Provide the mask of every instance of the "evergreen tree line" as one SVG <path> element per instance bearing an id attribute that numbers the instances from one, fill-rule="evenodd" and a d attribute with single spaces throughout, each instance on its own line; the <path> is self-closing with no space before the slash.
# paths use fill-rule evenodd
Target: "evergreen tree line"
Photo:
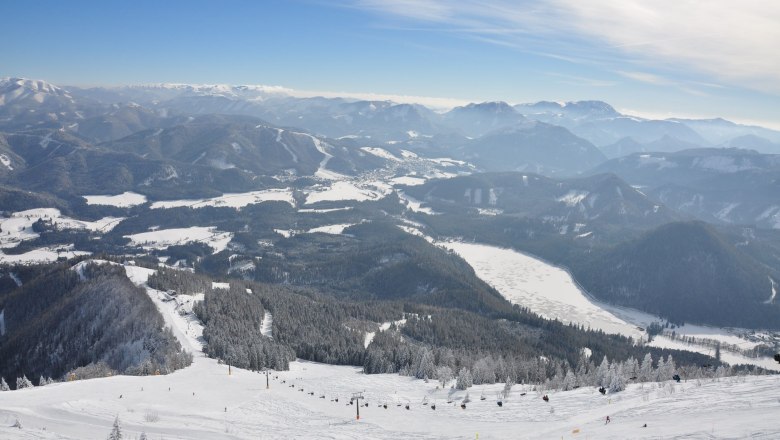
<path id="1" fill-rule="evenodd" d="M 193 295 L 206 292 L 212 285 L 212 280 L 205 276 L 181 270 L 172 269 L 164 267 L 157 267 L 155 272 L 150 275 L 146 284 L 152 288 L 165 291 L 174 291 L 179 294 Z"/>
<path id="2" fill-rule="evenodd" d="M 165 328 L 161 315 L 144 290 L 135 286 L 127 279 L 123 268 L 111 265 L 88 265 L 83 272 L 85 280 L 66 263 L 56 263 L 41 269 L 41 274 L 20 287 L 0 296 L 0 310 L 4 311 L 6 333 L 0 337 L 0 376 L 12 378 L 45 376 L 60 379 L 84 378 L 112 374 L 164 374 L 191 364 L 192 354 L 184 352 L 169 328 Z"/>
<path id="3" fill-rule="evenodd" d="M 697 365 L 693 364 L 678 365 L 672 354 L 653 356 L 652 352 L 646 352 L 640 363 L 633 355 L 625 360 L 609 360 L 605 354 L 598 366 L 588 352 L 580 349 L 578 360 L 574 365 L 560 359 L 531 355 L 527 353 L 501 354 L 487 350 L 455 349 L 425 345 L 411 342 L 402 335 L 401 329 L 392 328 L 388 331 L 377 334 L 368 349 L 363 367 L 366 374 L 395 373 L 427 380 L 438 380 L 443 388 L 455 380 L 455 388 L 464 389 L 476 384 L 511 383 L 536 384 L 538 389 L 556 389 L 565 391 L 585 386 L 603 387 L 605 391 L 616 392 L 622 391 L 628 383 L 665 381 L 674 379 L 676 375 L 682 379 L 690 379 L 722 377 L 739 373 L 748 373 L 755 369 L 744 367 L 737 368 L 710 364 Z"/>
<path id="4" fill-rule="evenodd" d="M 193 310 L 204 324 L 203 336 L 207 343 L 205 351 L 208 356 L 219 359 L 238 367 L 254 370 L 261 370 L 265 368 L 280 370 L 288 370 L 290 361 L 295 359 L 295 352 L 287 345 L 261 335 L 262 321 L 265 310 L 259 296 L 249 292 L 245 286 L 231 283 L 231 289 L 211 289 L 210 284 L 205 293 L 204 300 L 195 304 Z M 195 276 L 183 271 L 182 276 Z"/>

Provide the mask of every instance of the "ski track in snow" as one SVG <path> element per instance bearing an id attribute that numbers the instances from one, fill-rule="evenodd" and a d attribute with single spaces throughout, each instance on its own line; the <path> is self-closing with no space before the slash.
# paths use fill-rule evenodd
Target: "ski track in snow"
<path id="1" fill-rule="evenodd" d="M 327 164 L 333 157 L 330 153 L 327 152 L 322 142 L 317 138 L 308 134 L 302 133 L 294 133 L 310 138 L 316 149 L 325 156 L 321 161 L 317 170 L 314 175 L 322 179 L 331 180 L 345 180 L 349 178 L 337 172 L 331 171 L 326 168 Z"/>
<path id="2" fill-rule="evenodd" d="M 771 284 L 771 295 L 769 299 L 763 303 L 767 304 L 772 304 L 774 301 L 776 297 L 776 282 L 770 276 L 769 280 Z"/>
<path id="3" fill-rule="evenodd" d="M 281 129 L 277 129 L 277 133 L 276 142 L 282 145 L 285 150 L 289 153 L 294 163 L 298 163 L 299 161 L 297 155 L 291 150 L 287 144 L 283 142 L 281 138 L 283 133 L 285 131 Z"/>
<path id="4" fill-rule="evenodd" d="M 273 339 L 272 332 L 273 315 L 267 310 L 265 310 L 264 316 L 261 323 L 261 334 L 266 337 Z"/>

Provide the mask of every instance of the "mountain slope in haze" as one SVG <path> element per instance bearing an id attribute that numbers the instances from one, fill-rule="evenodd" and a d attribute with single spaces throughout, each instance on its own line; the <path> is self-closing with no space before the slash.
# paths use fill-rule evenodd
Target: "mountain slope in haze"
<path id="1" fill-rule="evenodd" d="M 575 179 L 553 179 L 534 174 L 512 173 L 485 173 L 432 181 L 419 186 L 407 187 L 405 191 L 417 198 L 426 202 L 436 211 L 456 213 L 474 211 L 518 217 L 533 218 L 571 227 L 571 232 L 584 228 L 588 230 L 617 226 L 635 228 L 649 228 L 679 219 L 675 213 L 630 186 L 615 175 L 607 174 Z"/>
<path id="2" fill-rule="evenodd" d="M 709 142 L 714 145 L 728 144 L 729 141 L 736 138 L 747 136 L 754 136 L 766 139 L 776 144 L 780 142 L 780 131 L 757 126 L 738 124 L 721 118 L 709 119 L 694 119 L 674 118 L 669 120 L 677 122 L 687 126 L 694 130 Z M 765 153 L 778 153 L 777 150 L 770 151 L 758 150 Z M 736 148 L 740 145 L 732 145 Z"/>
<path id="3" fill-rule="evenodd" d="M 636 141 L 630 137 L 626 137 L 621 139 L 615 143 L 601 147 L 601 151 L 610 159 L 641 152 L 675 152 L 685 150 L 701 148 L 701 145 L 690 142 L 680 140 L 668 135 L 665 135 L 654 141 L 642 143 Z"/>
<path id="4" fill-rule="evenodd" d="M 504 102 L 486 102 L 477 104 L 473 103 L 465 106 L 457 107 L 442 115 L 443 123 L 447 125 L 456 131 L 471 137 L 478 137 L 503 127 L 512 126 L 525 121 L 525 118 L 510 105 Z"/>
<path id="5" fill-rule="evenodd" d="M 10 150 L 19 157 L 20 161 L 11 160 L 17 167 L 2 180 L 4 185 L 63 196 L 91 194 L 119 193 L 130 190 L 140 191 L 150 195 L 173 197 L 177 196 L 216 195 L 222 192 L 237 192 L 257 188 L 265 179 L 254 181 L 253 176 L 237 169 L 222 169 L 158 159 L 153 159 L 122 150 L 114 151 L 87 143 L 66 131 L 39 129 L 4 135 Z"/>
<path id="6" fill-rule="evenodd" d="M 574 134 L 587 140 L 600 147 L 612 144 L 626 137 L 630 137 L 641 143 L 651 142 L 664 137 L 668 136 L 687 142 L 703 145 L 709 144 L 700 135 L 684 124 L 674 121 L 650 120 L 621 114 L 607 103 L 600 101 L 584 101 L 563 103 L 547 102 L 543 101 L 533 104 L 521 104 L 514 107 L 529 119 L 567 127 Z"/>
<path id="7" fill-rule="evenodd" d="M 648 194 L 674 209 L 710 222 L 752 225 L 774 228 L 780 227 L 780 155 L 762 154 L 751 150 L 711 148 L 687 150 L 673 153 L 642 153 L 610 160 L 595 168 L 592 173 L 610 172 L 619 175 L 633 184 L 641 186 Z"/>
<path id="8" fill-rule="evenodd" d="M 340 170 L 352 174 L 367 167 L 376 167 L 384 163 L 381 159 L 360 153 L 355 149 L 331 145 L 339 142 L 322 140 L 305 132 L 274 127 L 254 118 L 238 116 L 202 116 L 185 123 L 162 129 L 144 131 L 101 145 L 112 150 L 132 152 L 146 158 L 162 160 L 171 160 L 185 164 L 205 166 L 219 170 L 237 169 L 265 175 L 291 174 L 296 175 L 313 175 L 325 160 L 337 156 L 336 162 L 340 163 Z"/>
<path id="9" fill-rule="evenodd" d="M 607 251 L 573 269 L 578 280 L 595 296 L 608 302 L 636 308 L 663 316 L 674 322 L 692 322 L 723 326 L 780 328 L 780 309 L 776 303 L 769 303 L 773 296 L 771 279 L 777 279 L 778 272 L 765 267 L 726 242 L 709 226 L 701 222 L 685 222 L 664 225 L 635 240 L 625 243 Z"/>
<path id="10" fill-rule="evenodd" d="M 523 171 L 553 175 L 572 175 L 601 163 L 606 158 L 597 148 L 585 140 L 577 137 L 563 127 L 537 122 L 530 122 L 496 130 L 476 139 L 470 140 L 455 149 L 457 158 L 469 161 L 488 171 Z"/>
<path id="11" fill-rule="evenodd" d="M 45 81 L 22 78 L 0 78 L 0 130 L 13 130 L 37 128 L 62 128 L 84 118 L 93 116 L 99 112 L 101 106 L 89 99 L 77 99 L 67 90 L 54 85 Z"/>
<path id="12" fill-rule="evenodd" d="M 755 135 L 749 134 L 733 138 L 721 146 L 728 148 L 735 148 L 753 150 L 766 154 L 780 154 L 780 140 L 773 142 L 768 139 L 757 136 Z"/>
<path id="13" fill-rule="evenodd" d="M 700 148 L 674 152 L 659 152 L 651 151 L 612 159 L 599 165 L 589 172 L 590 174 L 603 173 L 615 173 L 634 185 L 653 187 L 669 184 L 688 184 L 706 178 L 746 171 L 771 170 L 780 168 L 780 155 L 768 155 L 749 150 L 716 148 Z"/>

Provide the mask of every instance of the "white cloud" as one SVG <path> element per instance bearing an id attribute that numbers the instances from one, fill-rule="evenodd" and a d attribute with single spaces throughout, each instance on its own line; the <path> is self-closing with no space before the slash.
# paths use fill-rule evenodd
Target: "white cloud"
<path id="1" fill-rule="evenodd" d="M 694 74 L 702 81 L 715 81 L 775 94 L 780 93 L 780 4 L 777 0 L 710 0 L 705 2 L 689 0 L 554 0 L 543 3 L 513 0 L 460 0 L 456 2 L 444 0 L 355 0 L 354 5 L 377 13 L 382 16 L 416 20 L 449 32 L 458 32 L 498 44 L 511 45 L 525 50 L 619 66 L 629 70 L 659 70 L 689 77 Z M 648 82 L 654 78 L 634 76 L 635 80 Z"/>
<path id="2" fill-rule="evenodd" d="M 315 97 L 338 98 L 348 98 L 360 100 L 381 101 L 391 101 L 395 103 L 420 104 L 435 110 L 446 110 L 458 106 L 465 105 L 475 100 L 453 98 L 433 97 L 410 95 L 388 94 L 365 92 L 350 92 L 316 91 L 304 90 L 287 89 L 278 91 L 286 95 L 300 98 Z"/>

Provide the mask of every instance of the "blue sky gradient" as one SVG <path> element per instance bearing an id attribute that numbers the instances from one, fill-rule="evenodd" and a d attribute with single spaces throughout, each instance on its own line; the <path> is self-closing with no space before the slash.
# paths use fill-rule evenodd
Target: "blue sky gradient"
<path id="1" fill-rule="evenodd" d="M 459 99 L 466 101 L 503 100 L 513 103 L 547 100 L 566 101 L 600 98 L 629 113 L 658 117 L 686 116 L 726 118 L 780 127 L 780 80 L 760 41 L 780 47 L 773 29 L 762 29 L 756 14 L 714 25 L 746 27 L 731 34 L 697 39 L 712 23 L 694 21 L 690 27 L 677 25 L 683 10 L 672 16 L 626 8 L 603 0 L 588 10 L 562 0 L 549 7 L 523 1 L 454 2 L 432 0 L 256 1 L 69 1 L 3 0 L 0 4 L 0 14 L 5 18 L 0 35 L 0 76 L 25 76 L 64 85 L 111 85 L 166 82 L 282 85 L 296 90 L 375 93 Z M 731 6 L 715 1 L 724 13 L 713 17 L 729 16 Z M 771 1 L 762 6 L 777 9 Z"/>

